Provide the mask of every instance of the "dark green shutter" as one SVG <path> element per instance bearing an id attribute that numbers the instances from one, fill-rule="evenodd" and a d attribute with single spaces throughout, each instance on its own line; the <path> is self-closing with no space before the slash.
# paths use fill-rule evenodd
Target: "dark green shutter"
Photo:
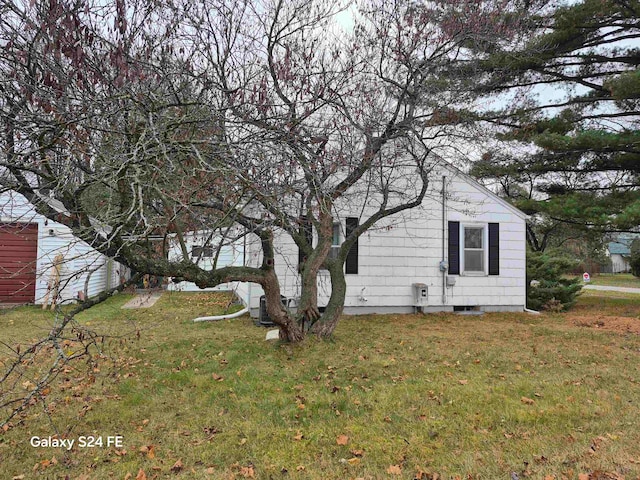
<path id="1" fill-rule="evenodd" d="M 448 223 L 448 274 L 460 274 L 460 222 L 450 221 Z"/>
<path id="2" fill-rule="evenodd" d="M 499 223 L 488 223 L 489 243 L 489 275 L 499 275 L 500 264 L 499 257 Z"/>
<path id="3" fill-rule="evenodd" d="M 358 239 L 356 239 L 354 243 L 351 247 L 347 255 L 345 266 L 345 274 L 358 274 Z M 355 217 L 347 217 L 345 225 L 345 237 L 348 238 L 354 230 L 358 227 L 359 219 Z"/>

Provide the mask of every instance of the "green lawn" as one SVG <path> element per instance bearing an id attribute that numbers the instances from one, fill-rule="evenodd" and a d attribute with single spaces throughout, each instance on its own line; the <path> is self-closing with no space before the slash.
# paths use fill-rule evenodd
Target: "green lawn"
<path id="1" fill-rule="evenodd" d="M 574 318 L 622 318 L 640 322 L 639 299 L 583 295 L 574 313 L 533 316 L 526 314 L 488 314 L 483 316 L 431 315 L 374 315 L 344 318 L 330 343 L 311 339 L 296 347 L 264 342 L 265 329 L 258 328 L 247 318 L 211 323 L 192 324 L 192 317 L 219 312 L 226 300 L 218 294 L 166 294 L 152 309 L 132 311 L 118 308 L 130 297 L 120 295 L 82 315 L 82 322 L 113 336 L 104 341 L 104 357 L 89 371 L 82 361 L 60 375 L 47 397 L 53 425 L 38 402 L 0 438 L 0 458 L 5 478 L 136 478 L 283 479 L 416 478 L 508 479 L 513 471 L 522 479 L 570 478 L 636 478 L 640 473 L 640 336 L 575 325 Z M 0 313 L 0 340 L 15 345 L 43 334 L 52 314 L 27 307 Z M 70 452 L 30 447 L 30 437 L 51 435 L 54 427 L 68 437 L 122 435 L 123 447 L 73 448 Z"/>
<path id="2" fill-rule="evenodd" d="M 640 288 L 640 278 L 636 277 L 631 274 L 619 273 L 621 274 L 599 274 L 592 276 L 590 284 L 597 285 L 615 286 L 626 287 L 631 287 Z"/>

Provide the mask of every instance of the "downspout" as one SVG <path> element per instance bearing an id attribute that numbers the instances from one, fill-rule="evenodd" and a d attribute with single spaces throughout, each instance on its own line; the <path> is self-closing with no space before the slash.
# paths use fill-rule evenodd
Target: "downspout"
<path id="1" fill-rule="evenodd" d="M 446 247 L 445 243 L 446 225 L 446 176 L 443 175 L 442 180 L 442 247 L 442 261 L 441 265 L 446 265 Z M 446 303 L 446 278 L 447 268 L 441 268 L 442 274 L 442 305 L 444 306 Z"/>
<path id="2" fill-rule="evenodd" d="M 193 322 L 216 321 L 220 320 L 231 319 L 239 317 L 245 314 L 249 311 L 249 308 L 245 308 L 235 313 L 224 315 L 214 316 L 200 317 L 193 319 Z"/>
<path id="3" fill-rule="evenodd" d="M 247 267 L 247 236 L 249 232 L 245 231 L 245 235 L 243 237 L 243 242 L 242 263 L 243 267 Z M 247 303 L 246 308 L 250 311 L 251 307 L 252 287 L 252 282 L 247 282 Z"/>

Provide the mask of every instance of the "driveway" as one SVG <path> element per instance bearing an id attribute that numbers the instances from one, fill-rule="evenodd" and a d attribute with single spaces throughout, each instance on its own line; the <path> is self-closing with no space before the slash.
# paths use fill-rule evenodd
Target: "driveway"
<path id="1" fill-rule="evenodd" d="M 590 285 L 586 285 L 582 288 L 589 290 L 611 291 L 640 294 L 640 288 L 626 287 L 612 286 Z"/>

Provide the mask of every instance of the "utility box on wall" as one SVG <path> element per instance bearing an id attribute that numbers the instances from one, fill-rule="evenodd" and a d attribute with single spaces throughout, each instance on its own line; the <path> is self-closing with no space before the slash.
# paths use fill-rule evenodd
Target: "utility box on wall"
<path id="1" fill-rule="evenodd" d="M 414 293 L 414 306 L 428 306 L 428 286 L 423 283 L 413 283 Z"/>

